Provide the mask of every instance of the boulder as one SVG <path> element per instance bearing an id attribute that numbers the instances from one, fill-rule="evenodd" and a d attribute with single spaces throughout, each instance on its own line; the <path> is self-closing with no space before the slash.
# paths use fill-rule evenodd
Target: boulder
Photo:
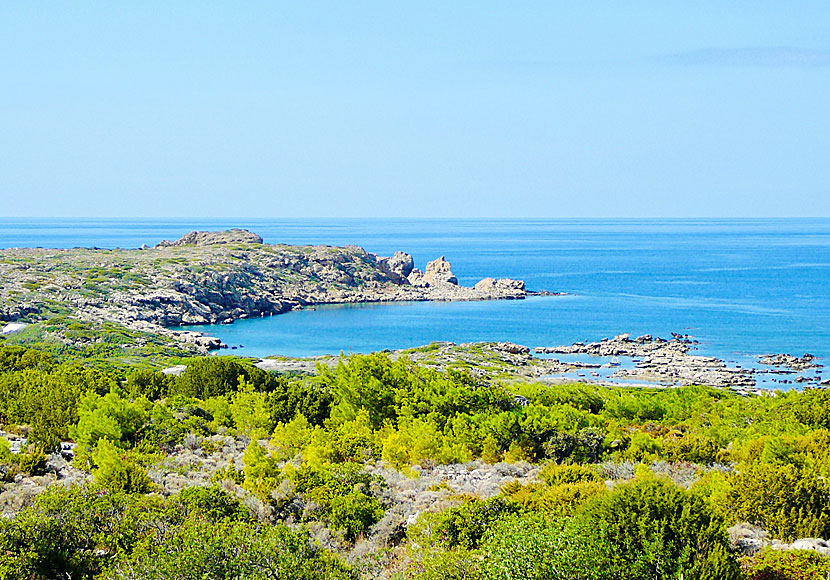
<path id="1" fill-rule="evenodd" d="M 496 280 L 496 285 L 499 290 L 504 291 L 508 291 L 523 292 L 525 289 L 525 282 L 521 280 L 512 279 L 506 278 Z"/>
<path id="2" fill-rule="evenodd" d="M 528 347 L 514 343 L 508 342 L 500 342 L 495 345 L 495 349 L 501 351 L 506 352 L 510 354 L 529 354 L 530 350 Z"/>
<path id="3" fill-rule="evenodd" d="M 452 272 L 450 263 L 446 260 L 444 256 L 441 257 L 428 263 L 424 275 L 424 281 L 431 285 L 438 284 L 447 284 L 458 285 L 458 280 Z"/>
<path id="4" fill-rule="evenodd" d="M 474 287 L 476 291 L 487 292 L 492 292 L 496 290 L 497 279 L 488 277 L 483 279 L 476 283 Z"/>
<path id="5" fill-rule="evenodd" d="M 412 273 L 414 266 L 414 261 L 411 255 L 401 251 L 396 251 L 392 257 L 380 257 L 376 260 L 382 268 L 391 274 L 401 279 L 406 279 Z"/>

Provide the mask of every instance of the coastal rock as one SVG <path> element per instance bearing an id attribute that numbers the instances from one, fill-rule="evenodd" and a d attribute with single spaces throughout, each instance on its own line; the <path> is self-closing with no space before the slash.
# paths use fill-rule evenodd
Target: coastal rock
<path id="1" fill-rule="evenodd" d="M 529 354 L 530 350 L 527 346 L 521 345 L 509 342 L 500 342 L 495 345 L 495 349 L 512 354 Z"/>
<path id="2" fill-rule="evenodd" d="M 759 362 L 762 364 L 777 367 L 782 367 L 794 371 L 802 371 L 814 368 L 819 368 L 823 366 L 815 362 L 816 357 L 812 354 L 806 353 L 802 357 L 798 357 L 787 354 L 770 354 L 759 357 Z"/>
<path id="3" fill-rule="evenodd" d="M 452 272 L 450 263 L 446 260 L 444 256 L 427 263 L 424 278 L 425 282 L 431 285 L 438 284 L 447 284 L 458 285 L 458 280 Z"/>
<path id="4" fill-rule="evenodd" d="M 396 251 L 392 257 L 381 257 L 377 260 L 379 265 L 387 271 L 392 274 L 399 277 L 402 281 L 407 279 L 414 267 L 414 261 L 411 255 L 401 251 Z"/>
<path id="5" fill-rule="evenodd" d="M 425 287 L 429 285 L 424 278 L 424 273 L 417 269 L 413 269 L 408 276 L 407 279 L 410 285 L 418 287 Z"/>
<path id="6" fill-rule="evenodd" d="M 679 335 L 669 340 L 644 336 L 631 340 L 627 333 L 612 338 L 586 344 L 580 343 L 565 346 L 536 348 L 534 352 L 552 354 L 585 354 L 593 356 L 614 357 L 630 357 L 638 359 L 635 363 L 635 368 L 619 369 L 610 376 L 615 379 L 638 380 L 663 384 L 682 385 L 696 384 L 735 389 L 750 388 L 755 386 L 755 380 L 750 371 L 741 368 L 729 367 L 722 361 L 716 358 L 689 354 L 694 342 L 685 335 Z"/>
<path id="7" fill-rule="evenodd" d="M 227 324 L 239 319 L 267 316 L 324 304 L 414 301 L 467 301 L 524 298 L 531 294 L 520 280 L 487 278 L 475 287 L 460 286 L 444 256 L 428 264 L 426 273 L 413 268 L 412 256 L 400 251 L 388 258 L 380 258 L 356 246 L 296 246 L 263 244 L 259 235 L 240 229 L 223 232 L 192 232 L 173 242 L 165 241 L 152 248 L 128 250 L 60 249 L 26 248 L 0 250 L 0 320 L 11 322 L 37 322 L 48 319 L 56 304 L 73 313 L 73 317 L 89 324 L 114 323 L 131 330 L 165 337 L 174 345 L 197 352 L 223 347 L 215 338 L 170 331 L 170 327 L 192 324 Z M 67 343 L 85 344 L 85 337 L 63 335 L 61 328 L 51 331 Z"/>
<path id="8" fill-rule="evenodd" d="M 170 334 L 183 342 L 195 345 L 202 350 L 213 350 L 222 348 L 223 344 L 220 339 L 213 337 L 202 335 L 201 333 L 190 331 L 170 331 Z"/>
<path id="9" fill-rule="evenodd" d="M 157 248 L 164 247 L 174 247 L 190 245 L 202 246 L 233 243 L 262 244 L 264 240 L 258 235 L 245 229 L 231 229 L 223 231 L 192 231 L 175 241 L 171 241 L 165 240 L 156 245 Z"/>

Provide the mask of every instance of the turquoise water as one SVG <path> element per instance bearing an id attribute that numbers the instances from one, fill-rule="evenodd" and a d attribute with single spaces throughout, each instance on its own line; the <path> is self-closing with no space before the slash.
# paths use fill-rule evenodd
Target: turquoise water
<path id="1" fill-rule="evenodd" d="M 205 220 L 41 220 L 4 219 L 0 221 L 0 247 L 21 246 L 68 247 L 78 246 L 131 247 L 176 238 L 192 229 L 249 228 L 269 241 L 297 244 L 357 244 L 385 256 L 399 249 L 411 253 L 421 269 L 430 260 L 445 254 L 462 284 L 471 284 L 486 276 L 523 278 L 530 289 L 570 292 L 569 296 L 509 301 L 466 303 L 423 303 L 326 307 L 256 320 L 242 320 L 230 325 L 198 328 L 238 347 L 233 353 L 255 356 L 361 352 L 417 346 L 434 341 L 508 340 L 534 347 L 597 339 L 625 332 L 666 336 L 673 332 L 689 333 L 699 340 L 701 352 L 750 365 L 754 355 L 769 352 L 810 353 L 830 358 L 830 219 L 734 220 Z"/>

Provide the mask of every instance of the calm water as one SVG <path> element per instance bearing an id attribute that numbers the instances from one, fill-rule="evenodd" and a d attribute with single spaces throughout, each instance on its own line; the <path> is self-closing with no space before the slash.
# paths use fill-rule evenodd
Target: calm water
<path id="1" fill-rule="evenodd" d="M 422 270 L 427 261 L 445 254 L 461 284 L 471 284 L 486 276 L 522 278 L 531 289 L 570 292 L 572 296 L 478 303 L 423 303 L 326 307 L 262 319 L 238 321 L 232 325 L 200 328 L 232 345 L 245 345 L 234 353 L 258 356 L 271 354 L 304 355 L 418 346 L 433 341 L 509 340 L 536 347 L 596 339 L 625 332 L 668 336 L 672 331 L 693 334 L 701 343 L 701 352 L 749 364 L 753 355 L 768 352 L 811 353 L 830 359 L 830 219 L 799 220 L 213 220 L 42 220 L 4 219 L 0 221 L 0 247 L 25 246 L 64 247 L 82 246 L 131 247 L 176 238 L 192 229 L 248 228 L 262 235 L 266 242 L 300 244 L 357 244 L 385 256 L 399 249 L 411 253 Z"/>

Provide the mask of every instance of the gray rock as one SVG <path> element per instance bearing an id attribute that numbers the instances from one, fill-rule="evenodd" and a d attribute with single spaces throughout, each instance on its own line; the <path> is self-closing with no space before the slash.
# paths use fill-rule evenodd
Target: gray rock
<path id="1" fill-rule="evenodd" d="M 424 273 L 417 269 L 413 269 L 407 278 L 410 285 L 417 287 L 428 287 L 429 285 L 424 278 Z"/>
<path id="2" fill-rule="evenodd" d="M 450 263 L 446 260 L 444 256 L 441 257 L 428 263 L 424 275 L 424 279 L 429 285 L 442 284 L 448 284 L 457 285 L 458 281 L 456 277 L 452 272 Z"/>
<path id="3" fill-rule="evenodd" d="M 401 251 L 396 251 L 392 257 L 384 257 L 378 258 L 378 264 L 388 272 L 398 277 L 402 280 L 406 280 L 414 268 L 414 261 L 411 255 Z"/>
<path id="4" fill-rule="evenodd" d="M 229 230 L 212 232 L 210 231 L 193 231 L 186 234 L 176 241 L 171 241 L 165 240 L 156 245 L 157 248 L 164 247 L 171 247 L 191 245 L 201 246 L 234 243 L 263 244 L 263 239 L 258 235 L 245 229 L 231 229 Z"/>

